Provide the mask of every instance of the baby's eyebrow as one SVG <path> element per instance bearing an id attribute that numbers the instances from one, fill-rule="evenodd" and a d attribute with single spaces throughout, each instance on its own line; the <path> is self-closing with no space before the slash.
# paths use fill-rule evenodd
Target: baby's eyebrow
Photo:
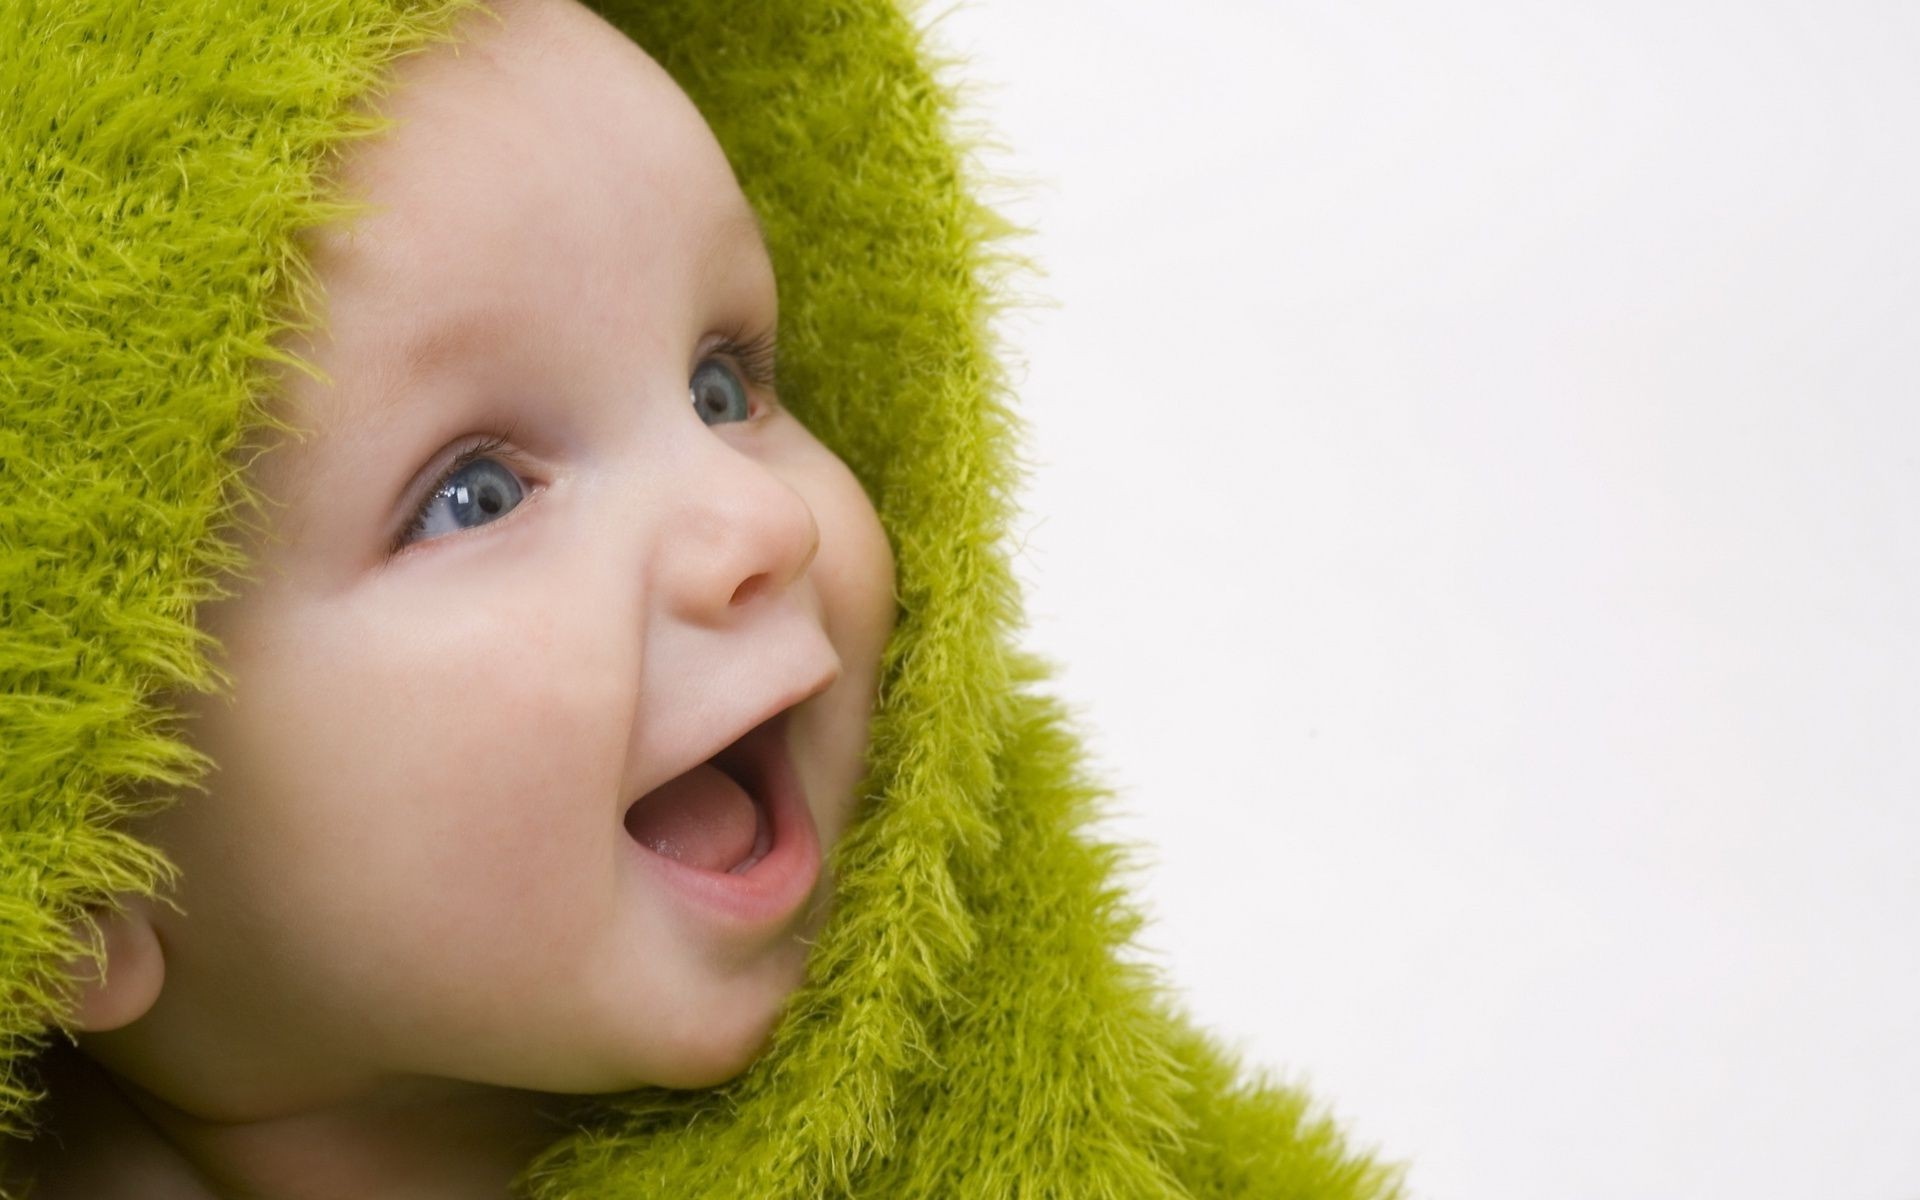
<path id="1" fill-rule="evenodd" d="M 470 355 L 480 347 L 503 336 L 513 312 L 502 305 L 466 306 L 449 317 L 436 322 L 409 341 L 397 357 L 400 365 L 393 372 L 382 372 L 388 377 L 376 394 L 374 411 L 384 417 L 413 391 L 419 382 L 437 372 L 446 361 Z"/>
<path id="2" fill-rule="evenodd" d="M 715 250 L 724 249 L 729 240 L 740 237 L 744 233 L 750 233 L 762 252 L 771 258 L 770 246 L 764 225 L 757 211 L 749 202 L 743 209 L 735 211 L 734 215 L 718 226 Z"/>
<path id="3" fill-rule="evenodd" d="M 514 322 L 524 322 L 511 306 L 495 304 L 466 306 L 419 332 L 386 362 L 399 364 L 383 372 L 384 382 L 377 388 L 371 408 L 376 420 L 390 415 L 421 381 L 435 374 L 448 361 L 471 356 L 484 346 L 502 340 Z M 705 247 L 709 260 L 723 255 L 746 235 L 751 235 L 761 254 L 770 257 L 765 227 L 750 203 L 711 227 L 714 233 Z"/>

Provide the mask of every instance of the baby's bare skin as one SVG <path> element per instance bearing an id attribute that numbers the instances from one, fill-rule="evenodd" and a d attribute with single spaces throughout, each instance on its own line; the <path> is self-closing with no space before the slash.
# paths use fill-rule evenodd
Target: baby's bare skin
<path id="1" fill-rule="evenodd" d="M 28 1147 L 29 1154 L 3 1176 L 7 1187 L 34 1200 L 99 1200 L 104 1197 L 136 1197 L 140 1200 L 229 1200 L 236 1196 L 300 1197 L 356 1194 L 363 1187 L 372 1195 L 405 1194 L 408 1186 L 423 1197 L 501 1196 L 495 1149 L 507 1149 L 524 1162 L 568 1128 L 568 1105 L 582 1103 L 584 1098 L 548 1096 L 499 1089 L 492 1113 L 475 1104 L 461 1107 L 455 1115 L 462 1125 L 447 1130 L 448 1139 L 422 1138 L 419 1123 L 408 1123 L 398 1130 L 407 1141 L 392 1147 L 397 1153 L 374 1164 L 382 1174 L 375 1179 L 355 1182 L 338 1170 L 315 1171 L 309 1181 L 289 1180 L 272 1192 L 258 1193 L 221 1186 L 199 1172 L 123 1090 L 129 1086 L 61 1041 L 37 1059 L 50 1094 L 39 1138 Z M 469 1147 L 470 1179 L 447 1172 L 440 1155 L 463 1139 Z M 414 1181 L 407 1173 L 406 1159 L 414 1153 L 435 1176 Z M 23 1193 L 27 1168 L 39 1175 L 31 1193 Z M 547 1114 L 529 1122 L 529 1111 Z"/>
<path id="2" fill-rule="evenodd" d="M 312 242 L 328 299 L 327 336 L 294 346 L 336 384 L 289 376 L 291 419 L 320 435 L 261 456 L 252 469 L 278 510 L 258 582 L 199 613 L 236 681 L 234 705 L 190 697 L 188 735 L 220 765 L 208 786 L 135 829 L 182 867 L 177 911 L 133 896 L 124 916 L 100 918 L 112 962 L 104 985 L 77 972 L 81 1051 L 52 1119 L 62 1136 L 35 1144 L 50 1196 L 249 1195 L 275 1200 L 499 1197 L 574 1098 L 653 1084 L 702 1087 L 736 1076 L 759 1055 L 803 968 L 833 887 L 826 873 L 790 912 L 751 922 L 704 908 L 673 888 L 621 824 L 629 805 L 786 701 L 791 757 L 825 851 L 847 826 L 864 763 L 881 652 L 895 620 L 893 558 L 871 502 L 844 464 L 757 384 L 750 418 L 713 419 L 688 401 L 694 368 L 711 374 L 718 335 L 773 327 L 778 305 L 771 263 L 725 157 L 690 102 L 648 56 L 575 0 L 516 0 L 464 19 L 462 40 L 403 60 L 382 110 L 406 122 L 350 158 L 345 182 L 385 210 Z M 461 526 L 433 487 L 458 453 L 510 427 L 513 436 L 462 475 L 516 501 L 499 516 Z M 404 349 L 443 320 L 483 308 L 482 325 L 430 341 L 410 374 Z M 76 1147 L 113 1145 L 112 1177 L 80 1176 Z M 386 552 L 424 500 L 432 513 L 397 557 Z"/>

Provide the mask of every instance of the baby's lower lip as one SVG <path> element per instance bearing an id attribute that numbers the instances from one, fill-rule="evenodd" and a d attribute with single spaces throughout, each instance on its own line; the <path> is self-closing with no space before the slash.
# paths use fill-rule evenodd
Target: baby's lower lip
<path id="1" fill-rule="evenodd" d="M 654 877 L 706 921 L 717 915 L 732 924 L 771 929 L 791 919 L 812 893 L 820 876 L 822 857 L 817 826 L 786 744 L 789 708 L 740 738 L 740 746 L 751 749 L 752 767 L 739 779 L 771 824 L 771 843 L 763 856 L 734 872 L 711 870 L 663 856 L 628 836 L 626 840 Z"/>

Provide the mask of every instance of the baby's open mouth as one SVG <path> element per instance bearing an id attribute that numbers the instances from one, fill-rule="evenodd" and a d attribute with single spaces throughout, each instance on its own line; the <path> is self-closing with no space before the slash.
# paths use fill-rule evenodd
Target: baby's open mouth
<path id="1" fill-rule="evenodd" d="M 764 857 L 773 845 L 773 826 L 761 788 L 765 775 L 762 759 L 768 736 L 781 736 L 788 710 L 783 710 L 714 755 L 640 797 L 627 810 L 623 821 L 630 836 L 649 850 L 682 863 L 710 871 L 741 875 Z"/>

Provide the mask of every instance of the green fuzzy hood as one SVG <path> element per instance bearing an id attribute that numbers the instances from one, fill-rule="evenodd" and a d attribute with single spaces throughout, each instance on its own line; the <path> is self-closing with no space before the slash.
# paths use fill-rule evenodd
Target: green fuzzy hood
<path id="1" fill-rule="evenodd" d="M 885 654 L 859 811 L 833 852 L 836 906 L 766 1053 L 738 1078 L 708 1090 L 647 1089 L 599 1098 L 592 1119 L 529 1162 L 516 1187 L 522 1197 L 1253 1197 L 1378 1200 L 1401 1195 L 1403 1169 L 1350 1149 L 1329 1118 L 1197 1029 L 1153 971 L 1120 955 L 1142 921 L 1123 890 L 1127 850 L 1088 835 L 1104 793 L 1060 704 L 1042 691 L 1047 666 L 1015 647 L 1022 607 L 1008 564 L 1020 427 L 988 324 L 1021 279 L 1010 226 L 981 204 L 949 72 L 890 0 L 590 4 L 659 60 L 702 109 L 765 224 L 781 286 L 781 400 L 847 463 L 871 496 L 896 555 L 899 621 Z M 323 300 L 294 235 L 361 211 L 323 188 L 322 157 L 389 125 L 363 104 L 394 59 L 446 37 L 471 0 L 5 0 L 0 25 L 0 1154 L 31 1135 L 41 1103 L 34 1056 L 53 1040 L 65 959 L 104 954 L 68 928 L 117 891 L 163 896 L 178 869 L 117 825 L 191 795 L 210 763 L 167 722 L 167 694 L 225 687 L 194 611 L 247 565 L 233 536 L 255 504 L 239 452 L 283 432 L 266 403 L 283 333 L 318 326 Z"/>

